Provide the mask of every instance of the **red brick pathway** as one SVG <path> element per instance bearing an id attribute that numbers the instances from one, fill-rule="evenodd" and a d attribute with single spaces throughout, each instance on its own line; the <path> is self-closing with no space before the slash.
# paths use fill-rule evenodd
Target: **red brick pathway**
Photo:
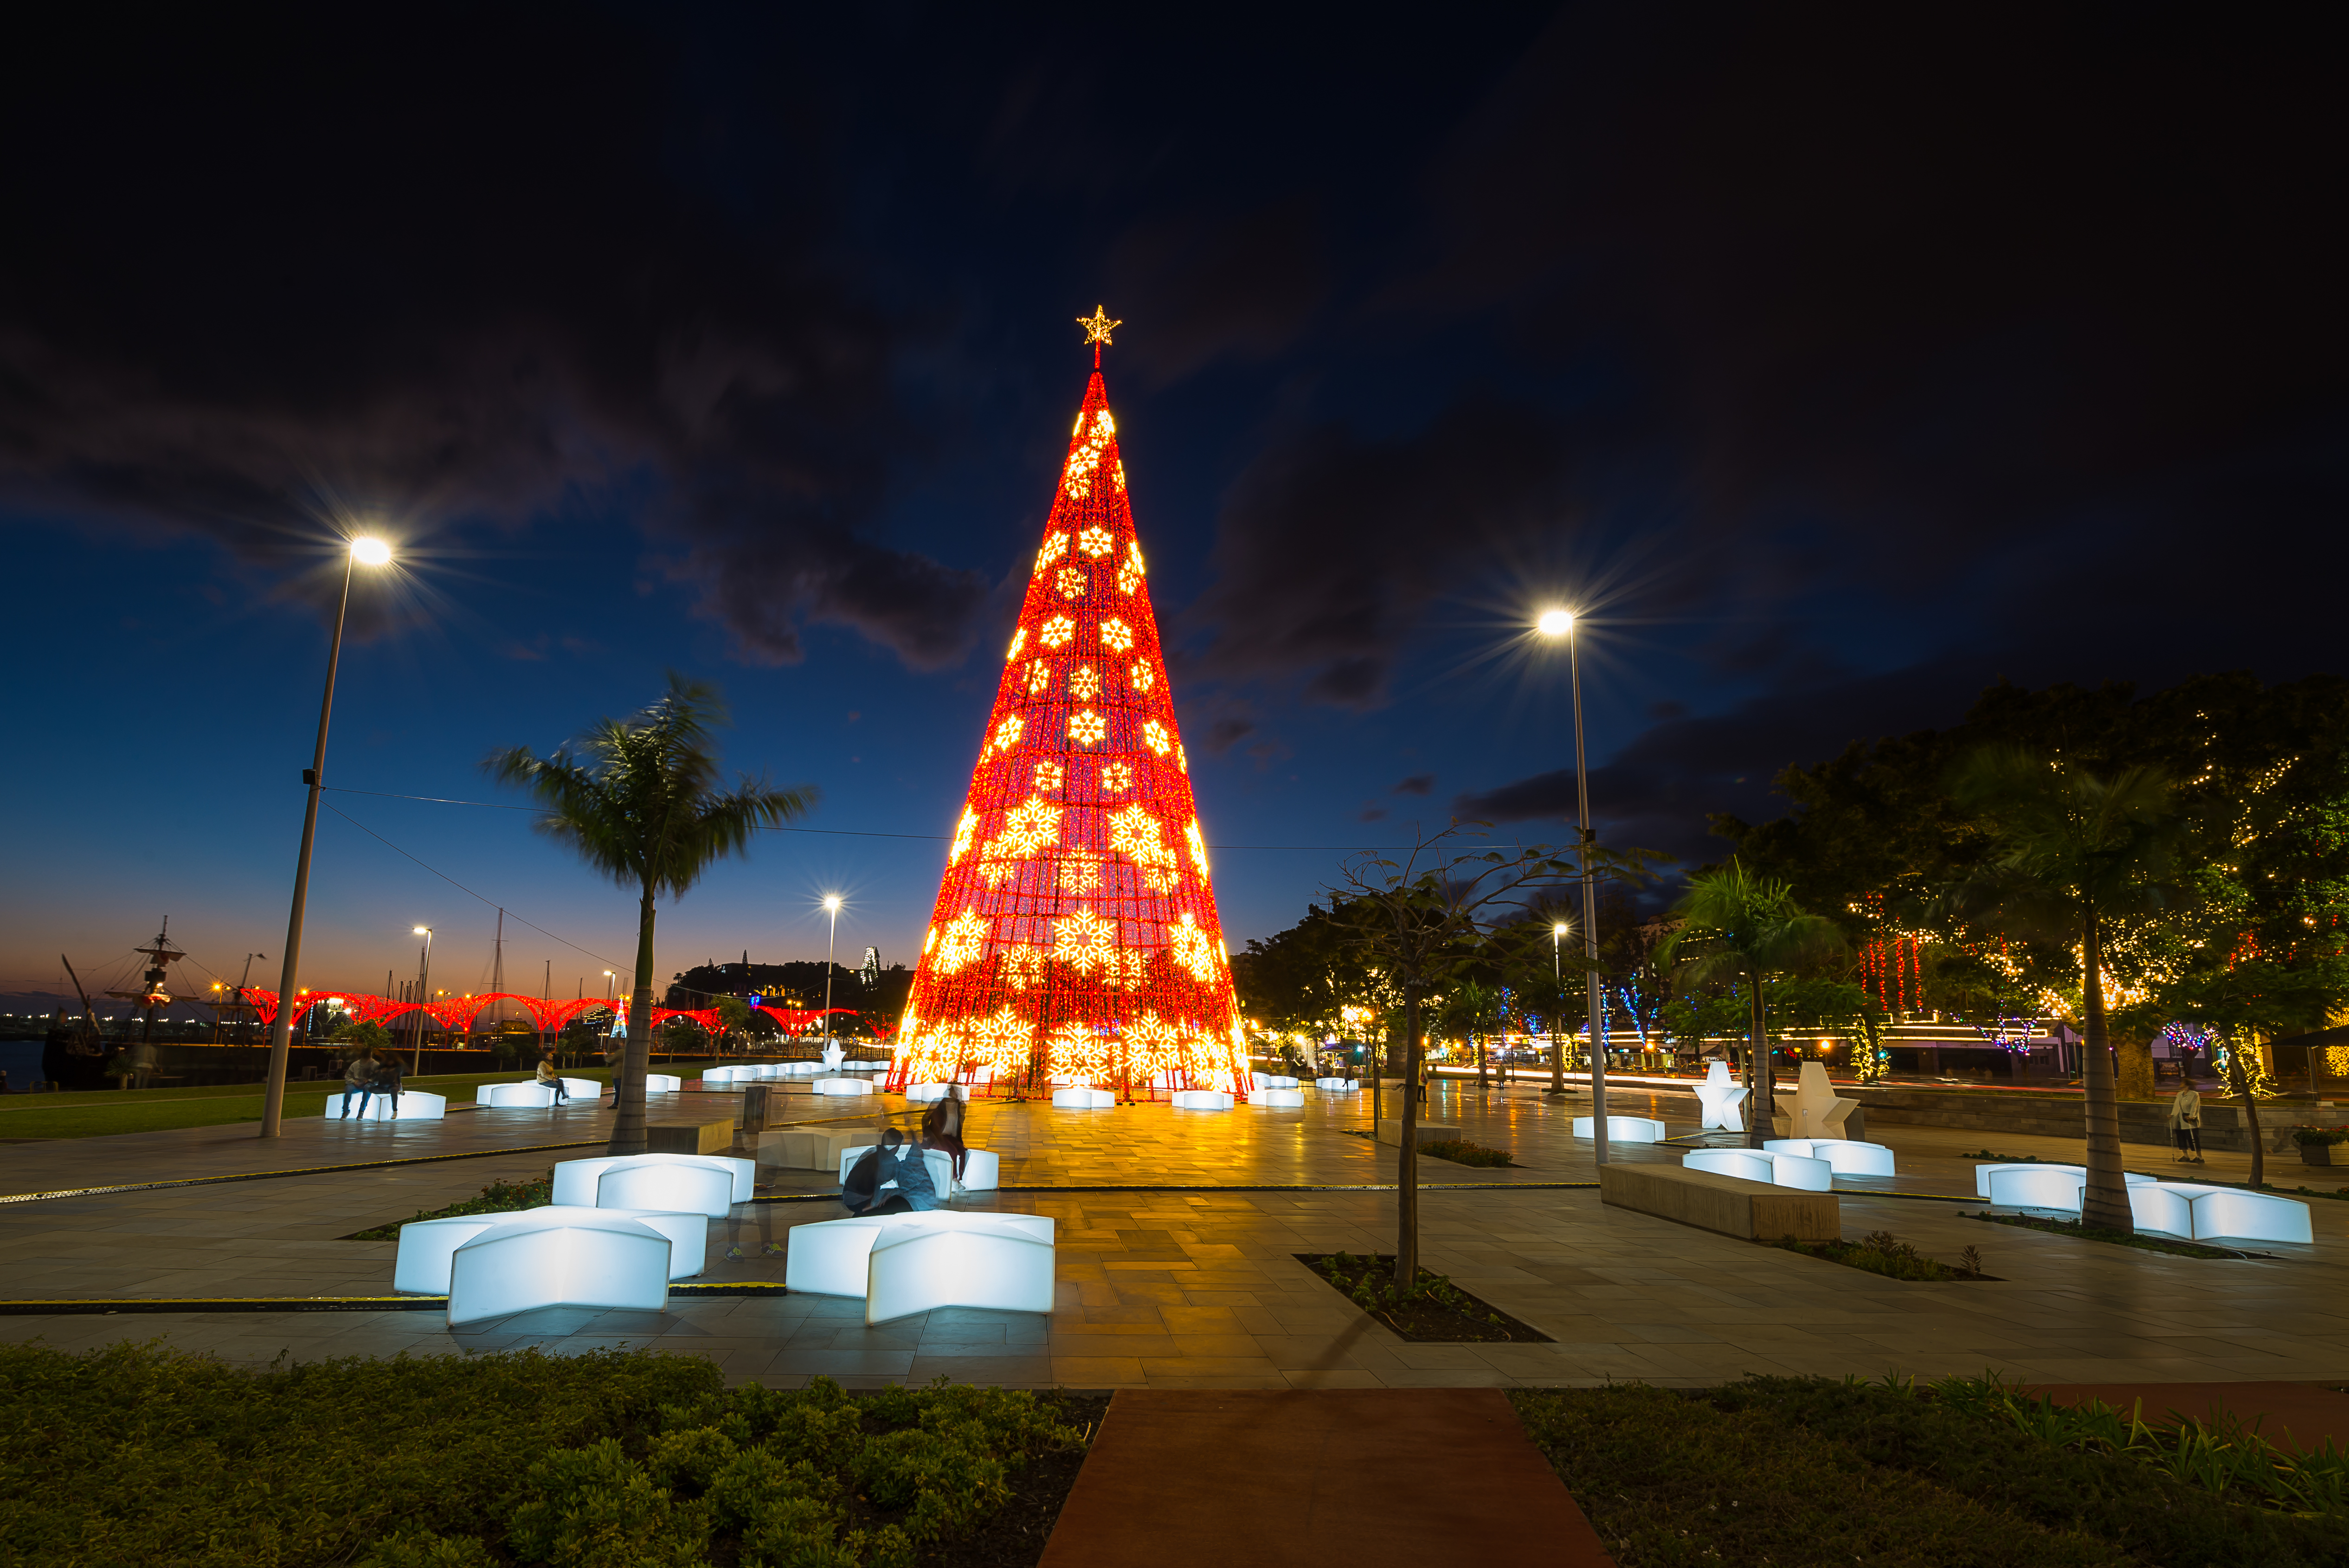
<path id="1" fill-rule="evenodd" d="M 1323 1562 L 1369 1568 L 1454 1562 L 1543 1563 L 1544 1568 L 1613 1568 L 1591 1526 L 1495 1388 L 1300 1390 L 1120 1389 L 1046 1547 L 1040 1568 L 1226 1568 Z"/>

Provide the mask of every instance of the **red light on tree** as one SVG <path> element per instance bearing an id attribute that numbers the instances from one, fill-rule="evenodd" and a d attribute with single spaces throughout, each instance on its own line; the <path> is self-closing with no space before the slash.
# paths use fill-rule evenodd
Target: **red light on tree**
<path id="1" fill-rule="evenodd" d="M 903 1020 L 890 1082 L 1071 1080 L 1104 1086 L 1210 1088 L 1244 1094 L 1248 1082 L 1203 832 L 1200 828 L 1096 348 L 1096 359 L 968 789 Z M 1115 324 L 1100 313 L 1084 326 L 1097 344 Z"/>

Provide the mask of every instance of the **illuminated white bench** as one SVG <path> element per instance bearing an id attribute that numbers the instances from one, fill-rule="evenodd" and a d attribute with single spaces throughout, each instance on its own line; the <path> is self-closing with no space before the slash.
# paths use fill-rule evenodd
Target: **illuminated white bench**
<path id="1" fill-rule="evenodd" d="M 451 1256 L 447 1318 L 450 1326 L 550 1306 L 657 1310 L 664 1306 L 675 1252 L 670 1236 L 646 1218 L 616 1211 L 548 1207 L 514 1214 L 457 1245 Z"/>
<path id="2" fill-rule="evenodd" d="M 2313 1243 L 2313 1229 L 2310 1205 L 2303 1201 L 2245 1190 L 2197 1183 L 2159 1183 L 2152 1187 L 2131 1187 L 2132 1209 L 2139 1193 L 2150 1191 L 2190 1194 L 2191 1230 L 2181 1233 L 2194 1239 L 2222 1237 L 2273 1242 Z"/>
<path id="3" fill-rule="evenodd" d="M 1233 1109 L 1235 1102 L 1233 1095 L 1223 1091 L 1190 1089 L 1174 1091 L 1171 1097 L 1171 1105 L 1176 1109 L 1207 1110 L 1227 1110 Z"/>
<path id="4" fill-rule="evenodd" d="M 824 1078 L 812 1080 L 812 1088 L 817 1095 L 830 1097 L 846 1097 L 871 1096 L 875 1092 L 874 1086 L 868 1078 Z"/>
<path id="5" fill-rule="evenodd" d="M 1315 1089 L 1327 1092 L 1348 1093 L 1359 1092 L 1359 1083 L 1357 1079 L 1347 1078 L 1318 1078 L 1315 1081 Z"/>
<path id="6" fill-rule="evenodd" d="M 926 1082 L 909 1085 L 904 1095 L 908 1102 L 921 1104 L 931 1103 L 947 1099 L 950 1093 L 951 1086 L 942 1082 Z"/>
<path id="7" fill-rule="evenodd" d="M 1833 1171 L 1826 1160 L 1804 1156 L 1740 1148 L 1692 1150 L 1682 1158 L 1682 1168 L 1805 1191 L 1831 1192 Z"/>
<path id="8" fill-rule="evenodd" d="M 1663 1120 L 1640 1117 L 1610 1115 L 1608 1119 L 1608 1138 L 1609 1141 L 1652 1143 L 1662 1141 L 1669 1134 Z M 1578 1117 L 1572 1119 L 1571 1129 L 1573 1137 L 1588 1139 L 1594 1138 L 1595 1118 Z"/>
<path id="9" fill-rule="evenodd" d="M 667 1279 L 688 1278 L 704 1272 L 707 1262 L 708 1219 L 701 1214 L 667 1212 L 641 1212 L 558 1204 L 517 1212 L 410 1222 L 400 1229 L 395 1263 L 394 1290 L 406 1293 L 440 1295 L 450 1292 L 452 1257 L 459 1247 L 486 1232 L 532 1217 L 599 1216 L 635 1220 L 667 1237 L 670 1248 Z"/>
<path id="10" fill-rule="evenodd" d="M 438 1120 L 445 1118 L 446 1100 L 444 1096 L 419 1090 L 403 1090 L 397 1096 L 379 1091 L 372 1093 L 354 1119 L 367 1120 Z M 344 1116 L 345 1094 L 329 1095 L 325 1110 L 326 1119 L 340 1119 Z"/>
<path id="11" fill-rule="evenodd" d="M 1894 1153 L 1888 1146 L 1858 1140 L 1823 1139 L 1765 1140 L 1764 1151 L 1787 1153 L 1826 1160 L 1837 1175 L 1872 1177 L 1891 1177 L 1896 1175 Z"/>
<path id="12" fill-rule="evenodd" d="M 1299 1086 L 1299 1079 L 1291 1077 L 1252 1071 L 1250 1075 L 1252 1087 L 1252 1099 L 1254 1090 L 1280 1089 L 1296 1089 Z"/>
<path id="13" fill-rule="evenodd" d="M 1055 1089 L 1050 1099 L 1055 1109 L 1107 1109 L 1115 1106 L 1115 1096 L 1112 1091 L 1087 1087 L 1071 1086 Z"/>
<path id="14" fill-rule="evenodd" d="M 2084 1165 L 2049 1162 L 1978 1163 L 1974 1168 L 1978 1196 L 1995 1202 L 1992 1181 L 2005 1172 L 2051 1172 L 2066 1174 L 2085 1186 L 2086 1172 Z M 2151 1183 L 2156 1178 L 2133 1172 L 2124 1172 L 2125 1182 L 2131 1185 Z M 2026 1206 L 2066 1206 L 2062 1204 L 2033 1204 Z M 2076 1199 L 2069 1206 L 2077 1208 Z"/>
<path id="15" fill-rule="evenodd" d="M 481 1085 L 477 1088 L 476 1105 L 486 1108 L 548 1109 L 555 1103 L 553 1088 L 531 1078 L 519 1081 Z M 568 1096 L 573 1099 L 601 1099 L 606 1087 L 595 1080 L 565 1078 L 561 1080 Z"/>
<path id="16" fill-rule="evenodd" d="M 1054 1290 L 1054 1222 L 1050 1216 L 934 1211 L 892 1215 L 848 1218 L 793 1227 L 787 1242 L 786 1283 L 790 1291 L 864 1297 L 868 1326 L 948 1305 L 1048 1314 L 1052 1309 Z"/>
<path id="17" fill-rule="evenodd" d="M 616 1170 L 685 1167 L 719 1172 L 726 1180 L 729 1203 L 749 1202 L 754 1193 L 756 1161 L 735 1156 L 649 1153 L 631 1156 L 601 1156 L 558 1162 L 554 1167 L 550 1201 L 558 1205 L 598 1206 L 598 1195 L 606 1174 Z M 605 1206 L 659 1207 L 655 1204 L 613 1204 Z M 723 1218 L 722 1208 L 709 1217 Z"/>
<path id="18" fill-rule="evenodd" d="M 999 1190 L 999 1158 L 994 1151 L 966 1148 L 962 1178 L 953 1177 L 951 1154 L 940 1150 L 920 1150 L 931 1174 L 933 1190 L 943 1199 L 959 1192 Z M 856 1161 L 876 1146 L 865 1145 L 843 1150 L 838 1160 L 837 1179 L 844 1188 L 850 1172 Z M 885 1171 L 880 1187 L 885 1190 L 897 1185 Z M 909 1143 L 900 1146 L 899 1161 L 913 1146 Z"/>
<path id="19" fill-rule="evenodd" d="M 648 1073 L 646 1077 L 646 1087 L 647 1093 L 667 1093 L 682 1092 L 682 1078 L 676 1075 Z"/>
<path id="20" fill-rule="evenodd" d="M 1293 1088 L 1271 1087 L 1252 1090 L 1248 1099 L 1252 1105 L 1268 1108 L 1299 1108 L 1304 1104 L 1304 1094 L 1300 1089 Z"/>

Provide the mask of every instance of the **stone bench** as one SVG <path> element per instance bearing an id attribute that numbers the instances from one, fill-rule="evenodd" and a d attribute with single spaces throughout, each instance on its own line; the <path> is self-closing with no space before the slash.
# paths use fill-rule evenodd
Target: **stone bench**
<path id="1" fill-rule="evenodd" d="M 1415 1143 L 1422 1146 L 1431 1142 L 1454 1140 L 1463 1137 L 1460 1125 L 1419 1121 L 1415 1127 Z M 1381 1119 L 1376 1131 L 1377 1141 L 1400 1148 L 1402 1140 L 1402 1123 L 1399 1118 L 1389 1117 Z"/>
<path id="2" fill-rule="evenodd" d="M 1599 1168 L 1601 1202 L 1742 1239 L 1773 1242 L 1790 1234 L 1802 1241 L 1830 1241 L 1841 1238 L 1839 1200 L 1831 1192 L 1804 1191 L 1674 1165 L 1613 1161 Z"/>
<path id="3" fill-rule="evenodd" d="M 717 1153 L 731 1147 L 735 1140 L 736 1120 L 730 1117 L 712 1120 L 651 1123 L 647 1126 L 647 1150 L 653 1153 L 699 1155 Z"/>

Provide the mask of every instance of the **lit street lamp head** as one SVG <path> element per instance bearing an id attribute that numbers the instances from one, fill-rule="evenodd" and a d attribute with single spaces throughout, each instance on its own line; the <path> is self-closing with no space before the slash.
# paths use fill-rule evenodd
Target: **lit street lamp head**
<path id="1" fill-rule="evenodd" d="M 1574 613 L 1561 609 L 1552 609 L 1542 613 L 1537 619 L 1537 629 L 1542 635 L 1554 637 L 1565 635 L 1571 632 L 1575 623 Z"/>
<path id="2" fill-rule="evenodd" d="M 431 928 L 421 925 L 418 925 L 412 928 L 412 934 L 431 935 Z"/>
<path id="3" fill-rule="evenodd" d="M 377 538 L 364 536 L 350 541 L 350 553 L 357 562 L 372 566 L 381 566 L 388 563 L 392 557 L 391 549 L 388 542 Z"/>
<path id="4" fill-rule="evenodd" d="M 842 901 L 838 895 L 826 896 L 823 902 L 823 906 L 827 912 L 836 913 L 841 906 Z"/>
<path id="5" fill-rule="evenodd" d="M 1561 937 L 1570 930 L 1569 924 L 1566 923 L 1556 923 L 1553 927 L 1554 937 Z"/>

